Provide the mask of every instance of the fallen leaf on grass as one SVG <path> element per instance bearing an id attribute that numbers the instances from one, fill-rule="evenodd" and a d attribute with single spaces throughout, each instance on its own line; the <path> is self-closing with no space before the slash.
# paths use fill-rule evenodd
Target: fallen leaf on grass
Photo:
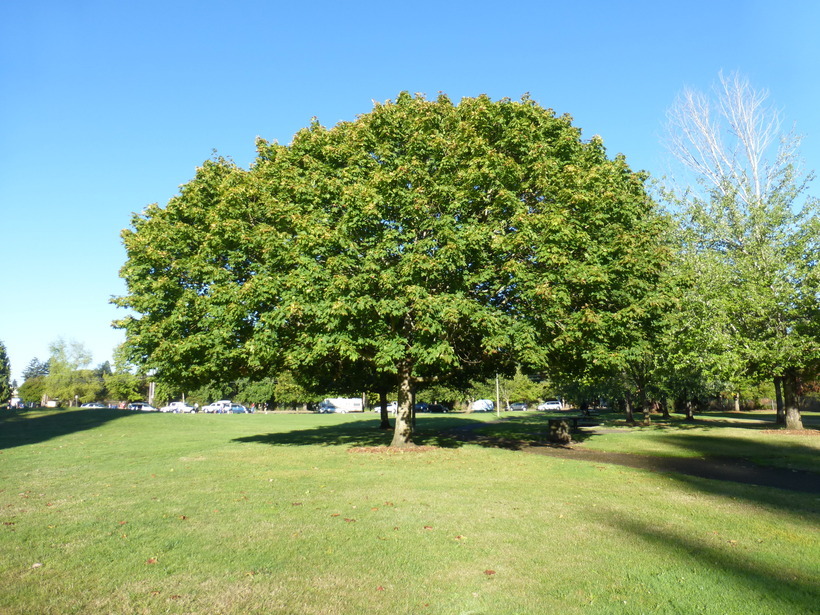
<path id="1" fill-rule="evenodd" d="M 294 502 L 293 501 L 292 506 L 300 506 L 303 504 L 300 502 Z"/>
<path id="2" fill-rule="evenodd" d="M 386 591 L 384 587 L 382 586 L 378 586 L 377 589 L 377 591 Z"/>
<path id="3" fill-rule="evenodd" d="M 158 560 L 155 558 L 149 558 L 146 562 L 146 564 L 156 564 Z"/>
<path id="4" fill-rule="evenodd" d="M 433 529 L 432 526 L 426 525 L 424 527 L 425 530 L 431 530 Z"/>
<path id="5" fill-rule="evenodd" d="M 485 575 L 490 576 L 495 575 L 496 573 L 496 571 L 492 570 L 485 570 L 484 573 Z"/>
<path id="6" fill-rule="evenodd" d="M 119 525 L 123 525 L 127 524 L 127 521 L 121 521 L 120 520 Z"/>
<path id="7" fill-rule="evenodd" d="M 188 517 L 184 515 L 180 515 L 179 518 L 179 519 L 183 520 L 187 520 L 188 518 Z"/>
<path id="8" fill-rule="evenodd" d="M 464 538 L 464 536 L 460 535 L 458 535 L 454 538 L 457 540 L 463 540 Z"/>
<path id="9" fill-rule="evenodd" d="M 340 513 L 334 513 L 329 516 L 333 517 L 339 517 L 340 515 Z"/>
<path id="10" fill-rule="evenodd" d="M 33 569 L 35 569 L 43 567 L 43 564 L 38 562 L 36 563 L 35 563 L 30 567 Z"/>
<path id="11" fill-rule="evenodd" d="M 356 519 L 349 518 L 345 518 L 344 521 L 347 522 L 356 522 Z"/>

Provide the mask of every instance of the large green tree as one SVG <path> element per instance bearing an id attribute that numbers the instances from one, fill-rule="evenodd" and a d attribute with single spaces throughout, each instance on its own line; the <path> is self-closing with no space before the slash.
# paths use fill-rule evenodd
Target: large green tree
<path id="1" fill-rule="evenodd" d="M 724 360 L 712 366 L 736 390 L 747 379 L 769 379 L 783 385 L 787 427 L 802 428 L 797 399 L 800 379 L 817 359 L 820 348 L 816 319 L 818 288 L 816 283 L 817 233 L 817 202 L 805 194 L 813 175 L 802 172 L 799 154 L 800 136 L 781 130 L 780 114 L 767 103 L 768 92 L 755 89 L 742 76 L 722 74 L 712 96 L 691 90 L 684 91 L 670 112 L 669 139 L 672 152 L 690 174 L 679 177 L 684 187 L 668 191 L 684 225 L 683 258 L 701 262 L 692 266 L 708 273 L 691 279 L 700 299 L 686 306 L 698 327 L 695 336 L 721 340 Z M 702 309 L 704 302 L 712 305 L 708 312 Z M 687 185 L 684 177 L 695 178 Z"/>
<path id="2" fill-rule="evenodd" d="M 629 310 L 654 285 L 662 261 L 656 248 L 659 231 L 654 205 L 646 196 L 642 176 L 631 171 L 622 157 L 608 158 L 599 137 L 585 142 L 569 116 L 558 116 L 529 99 L 493 101 L 486 97 L 464 99 L 456 106 L 444 95 L 433 101 L 403 93 L 396 101 L 376 105 L 371 112 L 328 129 L 317 123 L 298 133 L 289 146 L 259 142 L 257 163 L 247 172 L 222 159 L 206 163 L 166 208 L 150 206 L 123 235 L 129 258 L 122 271 L 129 293 L 116 301 L 136 314 L 122 320 L 133 359 L 176 381 L 208 380 L 220 374 L 268 374 L 287 367 L 306 380 L 319 380 L 336 366 L 351 366 L 341 390 L 370 377 L 373 391 L 381 381 L 398 387 L 399 403 L 393 446 L 411 444 L 411 399 L 413 389 L 427 384 L 513 373 L 516 364 L 578 373 L 595 368 L 590 361 L 603 346 L 628 342 Z"/>

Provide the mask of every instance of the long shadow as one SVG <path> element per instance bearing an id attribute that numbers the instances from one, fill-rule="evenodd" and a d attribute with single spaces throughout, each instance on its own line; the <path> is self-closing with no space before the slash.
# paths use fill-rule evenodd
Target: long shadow
<path id="1" fill-rule="evenodd" d="M 756 438 L 752 441 L 734 436 L 721 436 L 720 431 L 726 427 L 737 428 L 737 424 L 710 421 L 698 426 L 700 434 L 687 434 L 689 422 L 679 422 L 683 429 L 676 429 L 675 424 L 634 428 L 640 431 L 659 434 L 660 441 L 686 452 L 685 456 L 668 456 L 600 451 L 584 447 L 582 443 L 602 436 L 595 430 L 581 430 L 572 434 L 574 443 L 582 446 L 565 447 L 549 446 L 546 441 L 548 419 L 553 416 L 540 414 L 508 418 L 501 422 L 468 426 L 455 431 L 458 437 L 484 446 L 520 450 L 584 462 L 614 464 L 667 474 L 676 480 L 705 492 L 726 496 L 732 490 L 734 497 L 795 512 L 818 512 L 817 504 L 798 494 L 820 494 L 820 457 L 816 448 L 799 442 L 778 440 L 767 441 Z M 623 423 L 623 415 L 598 416 L 605 430 L 607 423 Z M 788 503 L 783 499 L 786 492 L 795 492 L 795 500 Z M 702 427 L 709 427 L 708 433 L 704 434 Z M 619 433 L 630 432 L 620 427 Z M 759 487 L 774 487 L 777 491 Z"/>
<path id="2" fill-rule="evenodd" d="M 763 595 L 771 599 L 782 612 L 805 613 L 816 613 L 820 602 L 820 588 L 815 579 L 802 580 L 810 576 L 806 570 L 796 570 L 777 565 L 755 562 L 743 545 L 736 546 L 728 539 L 723 543 L 710 544 L 685 534 L 680 530 L 663 530 L 659 524 L 643 524 L 616 511 L 609 511 L 600 517 L 600 523 L 630 534 L 659 548 L 686 553 L 706 569 L 717 575 L 726 574 L 748 590 L 749 597 Z M 685 591 L 681 596 L 681 603 L 677 606 L 682 612 L 696 610 L 691 593 Z M 759 611 L 750 603 L 749 612 L 769 612 L 767 606 L 758 604 Z M 762 535 L 760 540 L 769 539 Z"/>
<path id="3" fill-rule="evenodd" d="M 287 432 L 276 432 L 236 438 L 233 442 L 252 443 L 285 446 L 302 446 L 309 445 L 367 447 L 389 446 L 393 435 L 393 430 L 379 430 L 379 420 L 362 420 L 353 422 L 320 426 L 309 429 L 296 430 Z M 427 420 L 418 417 L 412 441 L 419 446 L 436 446 L 442 448 L 459 448 L 466 442 L 449 431 L 441 428 L 452 423 L 454 420 L 440 419 Z M 483 422 L 466 419 L 458 419 L 459 424 L 470 424 L 483 425 Z"/>
<path id="4" fill-rule="evenodd" d="M 0 415 L 0 450 L 38 443 L 69 434 L 96 428 L 111 421 L 134 415 L 133 411 L 113 409 L 74 409 L 61 410 L 27 410 L 3 411 Z"/>

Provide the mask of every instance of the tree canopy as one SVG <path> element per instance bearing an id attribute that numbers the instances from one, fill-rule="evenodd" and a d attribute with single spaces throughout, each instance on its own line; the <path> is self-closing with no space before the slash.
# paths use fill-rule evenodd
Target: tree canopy
<path id="1" fill-rule="evenodd" d="M 584 141 L 568 115 L 558 116 L 526 97 L 519 101 L 466 98 L 456 105 L 443 95 L 434 100 L 404 93 L 354 120 L 327 129 L 315 121 L 286 146 L 259 140 L 257 162 L 247 172 L 221 157 L 205 163 L 166 207 L 149 206 L 122 235 L 129 258 L 121 271 L 129 292 L 115 302 L 133 313 L 117 323 L 126 330 L 129 358 L 163 377 L 194 386 L 224 375 L 265 376 L 286 368 L 303 381 L 320 380 L 333 372 L 350 387 L 387 383 L 398 385 L 400 406 L 393 445 L 410 443 L 410 399 L 413 388 L 436 382 L 469 380 L 497 373 L 513 374 L 517 364 L 579 376 L 611 367 L 600 361 L 602 353 L 635 344 L 637 324 L 647 317 L 647 298 L 668 259 L 660 245 L 663 224 L 654 204 L 645 194 L 643 175 L 631 171 L 622 156 L 609 159 L 599 137 Z"/>

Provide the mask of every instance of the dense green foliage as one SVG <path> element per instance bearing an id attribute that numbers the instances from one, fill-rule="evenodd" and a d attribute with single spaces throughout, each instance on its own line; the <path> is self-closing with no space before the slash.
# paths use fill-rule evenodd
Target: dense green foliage
<path id="1" fill-rule="evenodd" d="M 126 331 L 130 359 L 169 381 L 194 388 L 215 380 L 270 377 L 288 368 L 306 384 L 333 383 L 335 390 L 398 390 L 401 407 L 396 427 L 396 445 L 409 441 L 410 391 L 444 380 L 466 387 L 471 379 L 514 372 L 516 366 L 590 379 L 621 365 L 643 338 L 640 325 L 650 317 L 649 297 L 668 258 L 658 242 L 664 225 L 644 191 L 643 177 L 630 171 L 623 157 L 608 159 L 599 137 L 584 142 L 568 116 L 559 117 L 530 100 L 463 99 L 457 106 L 444 96 L 432 101 L 404 94 L 355 120 L 326 129 L 317 123 L 298 133 L 289 147 L 259 141 L 257 162 L 247 172 L 222 159 L 210 160 L 166 207 L 151 206 L 122 234 L 129 258 L 122 270 L 129 292 L 115 302 L 136 314 L 118 322 Z"/>

